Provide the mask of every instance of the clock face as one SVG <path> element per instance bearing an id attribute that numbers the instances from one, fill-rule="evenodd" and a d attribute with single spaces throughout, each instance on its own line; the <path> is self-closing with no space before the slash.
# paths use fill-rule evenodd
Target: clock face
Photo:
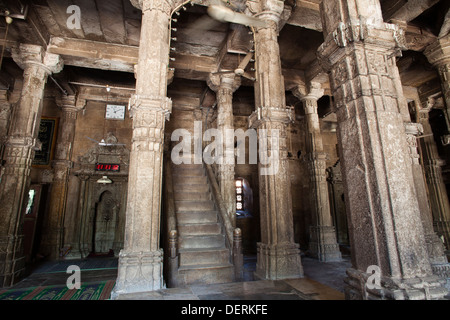
<path id="1" fill-rule="evenodd" d="M 123 120 L 125 117 L 125 106 L 117 105 L 107 105 L 106 108 L 106 119 L 121 120 Z"/>

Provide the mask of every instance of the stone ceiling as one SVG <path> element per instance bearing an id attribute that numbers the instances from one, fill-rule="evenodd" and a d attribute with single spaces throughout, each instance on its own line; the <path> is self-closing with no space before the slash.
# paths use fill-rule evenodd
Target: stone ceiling
<path id="1" fill-rule="evenodd" d="M 16 16 L 8 31 L 7 41 L 0 40 L 5 46 L 5 58 L 0 79 L 3 85 L 10 85 L 9 80 L 20 72 L 9 57 L 11 48 L 22 42 L 39 44 L 46 47 L 50 52 L 62 55 L 66 66 L 63 73 L 53 76 L 67 92 L 79 91 L 89 84 L 101 87 L 107 85 L 131 90 L 134 86 L 134 66 L 137 62 L 141 23 L 141 12 L 132 6 L 130 0 L 0 0 L 0 9 L 8 8 Z M 171 35 L 176 39 L 170 44 L 175 50 L 171 55 L 170 67 L 175 69 L 174 86 L 178 88 L 177 81 L 200 81 L 198 95 L 205 96 L 206 79 L 209 73 L 221 70 L 234 70 L 252 47 L 252 36 L 246 26 L 213 21 L 206 13 L 207 0 L 194 0 L 195 5 L 186 4 L 186 10 L 180 9 L 172 26 L 178 30 Z M 410 49 L 399 61 L 399 66 L 405 85 L 417 86 L 437 76 L 421 56 L 420 52 L 446 28 L 445 14 L 448 10 L 448 2 L 443 0 L 381 0 L 385 22 L 400 20 L 408 22 L 406 37 Z M 286 90 L 305 80 L 311 74 L 317 73 L 316 50 L 323 40 L 319 6 L 321 0 L 295 0 L 295 7 L 279 34 L 279 43 Z M 67 7 L 75 5 L 81 9 L 81 29 L 68 29 L 67 24 Z M 0 20 L 0 39 L 4 39 L 6 23 Z M 244 78 L 243 85 L 251 88 L 253 82 Z M 252 63 L 245 69 L 251 73 Z"/>

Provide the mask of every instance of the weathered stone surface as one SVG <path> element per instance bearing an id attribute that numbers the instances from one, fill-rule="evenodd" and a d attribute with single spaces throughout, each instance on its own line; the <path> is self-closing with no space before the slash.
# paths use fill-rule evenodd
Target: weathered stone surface
<path id="1" fill-rule="evenodd" d="M 167 71 L 169 55 L 169 23 L 170 5 L 165 1 L 153 1 L 145 0 L 140 2 L 143 13 L 142 21 L 141 44 L 139 51 L 139 63 L 136 70 L 136 93 L 130 100 L 130 110 L 133 123 L 132 150 L 131 148 L 124 248 L 119 257 L 119 274 L 114 296 L 124 293 L 157 290 L 165 286 L 162 276 L 162 251 L 160 247 L 160 227 L 163 151 L 165 122 L 172 109 L 171 99 L 167 98 Z"/>
<path id="2" fill-rule="evenodd" d="M 310 254 L 322 261 L 341 261 L 342 259 L 336 239 L 336 233 L 332 222 L 331 217 L 328 189 L 326 178 L 326 160 L 327 156 L 324 152 L 317 108 L 317 100 L 322 97 L 324 91 L 318 83 L 310 83 L 308 87 L 300 85 L 293 92 L 303 103 L 305 113 L 307 128 L 307 154 L 305 158 L 308 163 L 310 174 L 310 179 L 313 191 L 311 201 L 312 199 L 314 211 L 312 219 L 313 224 L 310 228 L 310 241 L 309 246 Z"/>
<path id="3" fill-rule="evenodd" d="M 65 210 L 67 198 L 69 173 L 72 166 L 72 161 L 70 161 L 70 156 L 75 134 L 77 114 L 84 106 L 85 101 L 79 104 L 76 96 L 62 96 L 57 99 L 57 104 L 62 111 L 62 115 L 59 126 L 55 156 L 55 159 L 52 164 L 53 170 L 53 192 L 51 193 L 49 215 L 46 217 L 43 229 L 44 231 L 43 238 L 41 242 L 41 252 L 52 259 L 59 259 L 64 243 L 64 224 Z"/>
<path id="4" fill-rule="evenodd" d="M 261 4 L 258 15 L 268 23 L 266 27 L 257 29 L 255 34 L 256 66 L 255 104 L 257 110 L 249 117 L 249 127 L 257 129 L 259 137 L 265 139 L 269 150 L 278 157 L 276 161 L 277 170 L 267 175 L 263 174 L 264 166 L 260 161 L 258 165 L 260 173 L 259 179 L 261 224 L 261 241 L 258 246 L 257 269 L 255 273 L 258 277 L 265 279 L 277 279 L 303 277 L 303 271 L 298 246 L 294 241 L 291 191 L 289 187 L 289 163 L 287 159 L 287 125 L 294 115 L 293 110 L 286 107 L 284 88 L 277 38 L 277 30 L 284 4 L 280 1 L 267 1 Z"/>
<path id="5" fill-rule="evenodd" d="M 218 180 L 223 200 L 227 211 L 234 226 L 236 218 L 235 209 L 236 211 L 235 190 L 235 175 L 234 171 L 235 163 L 234 136 L 230 136 L 233 140 L 227 141 L 228 133 L 234 132 L 233 111 L 233 92 L 237 90 L 241 83 L 240 78 L 233 73 L 221 75 L 215 74 L 211 74 L 208 80 L 209 87 L 216 92 L 217 110 L 217 129 L 222 133 L 224 154 L 218 156 L 223 156 L 222 163 L 218 164 Z"/>
<path id="6" fill-rule="evenodd" d="M 350 230 L 353 268 L 348 271 L 349 276 L 347 298 L 365 298 L 370 297 L 402 299 L 415 298 L 406 294 L 411 278 L 425 284 L 417 290 L 417 298 L 441 298 L 446 292 L 441 280 L 432 274 L 415 192 L 411 164 L 409 158 L 401 112 L 402 96 L 396 85 L 397 75 L 394 54 L 401 44 L 396 27 L 383 22 L 379 1 L 355 1 L 357 5 L 335 0 L 324 0 L 321 5 L 325 42 L 318 50 L 323 67 L 331 72 L 331 85 L 334 97 L 338 124 L 338 134 L 342 159 L 343 175 L 346 187 L 346 200 L 347 212 L 353 228 Z M 362 277 L 371 265 L 379 266 L 383 279 L 380 290 L 368 291 Z M 430 286 L 429 292 L 423 286 Z"/>
<path id="7" fill-rule="evenodd" d="M 22 91 L 19 104 L 11 123 L 9 134 L 6 140 L 4 154 L 4 174 L 1 181 L 0 190 L 0 217 L 3 222 L 0 227 L 1 246 L 0 251 L 0 286 L 11 286 L 23 270 L 24 266 L 23 245 L 22 240 L 23 206 L 26 201 L 30 180 L 31 163 L 34 157 L 34 148 L 36 143 L 42 109 L 42 101 L 46 82 L 49 74 L 61 71 L 63 63 L 57 55 L 49 54 L 40 46 L 22 44 L 13 54 L 16 63 L 24 69 L 24 78 Z"/>

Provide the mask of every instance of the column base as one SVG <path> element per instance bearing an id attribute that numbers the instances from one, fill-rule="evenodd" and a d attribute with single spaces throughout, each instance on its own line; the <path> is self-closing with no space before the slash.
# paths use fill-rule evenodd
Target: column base
<path id="1" fill-rule="evenodd" d="M 294 278 L 300 278 L 304 276 L 303 269 L 301 262 L 300 252 L 298 244 L 293 243 L 281 244 L 271 246 L 263 243 L 258 243 L 257 254 L 257 262 L 255 276 L 260 279 L 275 280 Z"/>
<path id="2" fill-rule="evenodd" d="M 433 226 L 436 233 L 443 241 L 444 242 L 444 246 L 446 250 L 450 251 L 450 233 L 449 235 L 450 229 L 450 221 L 446 220 L 442 221 L 434 221 Z"/>
<path id="3" fill-rule="evenodd" d="M 435 300 L 442 299 L 448 292 L 445 286 L 446 281 L 443 278 L 433 275 L 408 279 L 395 279 L 381 276 L 380 281 L 380 285 L 375 288 L 368 288 L 366 285 L 373 282 L 368 278 L 373 275 L 351 268 L 347 270 L 347 277 L 343 280 L 346 284 L 345 291 L 345 296 L 347 300 Z"/>
<path id="4" fill-rule="evenodd" d="M 325 262 L 337 262 L 342 261 L 342 256 L 336 238 L 335 228 L 332 226 L 311 226 L 310 231 L 309 254 L 320 261 Z"/>
<path id="5" fill-rule="evenodd" d="M 163 277 L 163 251 L 133 252 L 122 250 L 119 255 L 119 260 L 118 275 L 115 288 L 111 294 L 111 299 L 114 300 L 119 298 L 119 296 L 131 293 L 145 292 L 154 291 L 165 288 Z"/>
<path id="6" fill-rule="evenodd" d="M 431 265 L 434 276 L 435 275 L 446 280 L 445 286 L 449 293 L 450 291 L 450 263 L 440 264 L 434 264 L 432 263 Z"/>

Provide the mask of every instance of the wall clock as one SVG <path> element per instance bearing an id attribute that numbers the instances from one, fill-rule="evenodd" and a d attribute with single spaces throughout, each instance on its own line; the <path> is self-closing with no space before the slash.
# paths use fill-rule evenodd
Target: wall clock
<path id="1" fill-rule="evenodd" d="M 106 113 L 105 118 L 109 120 L 124 120 L 125 118 L 125 106 L 121 105 L 107 105 L 106 108 Z"/>

